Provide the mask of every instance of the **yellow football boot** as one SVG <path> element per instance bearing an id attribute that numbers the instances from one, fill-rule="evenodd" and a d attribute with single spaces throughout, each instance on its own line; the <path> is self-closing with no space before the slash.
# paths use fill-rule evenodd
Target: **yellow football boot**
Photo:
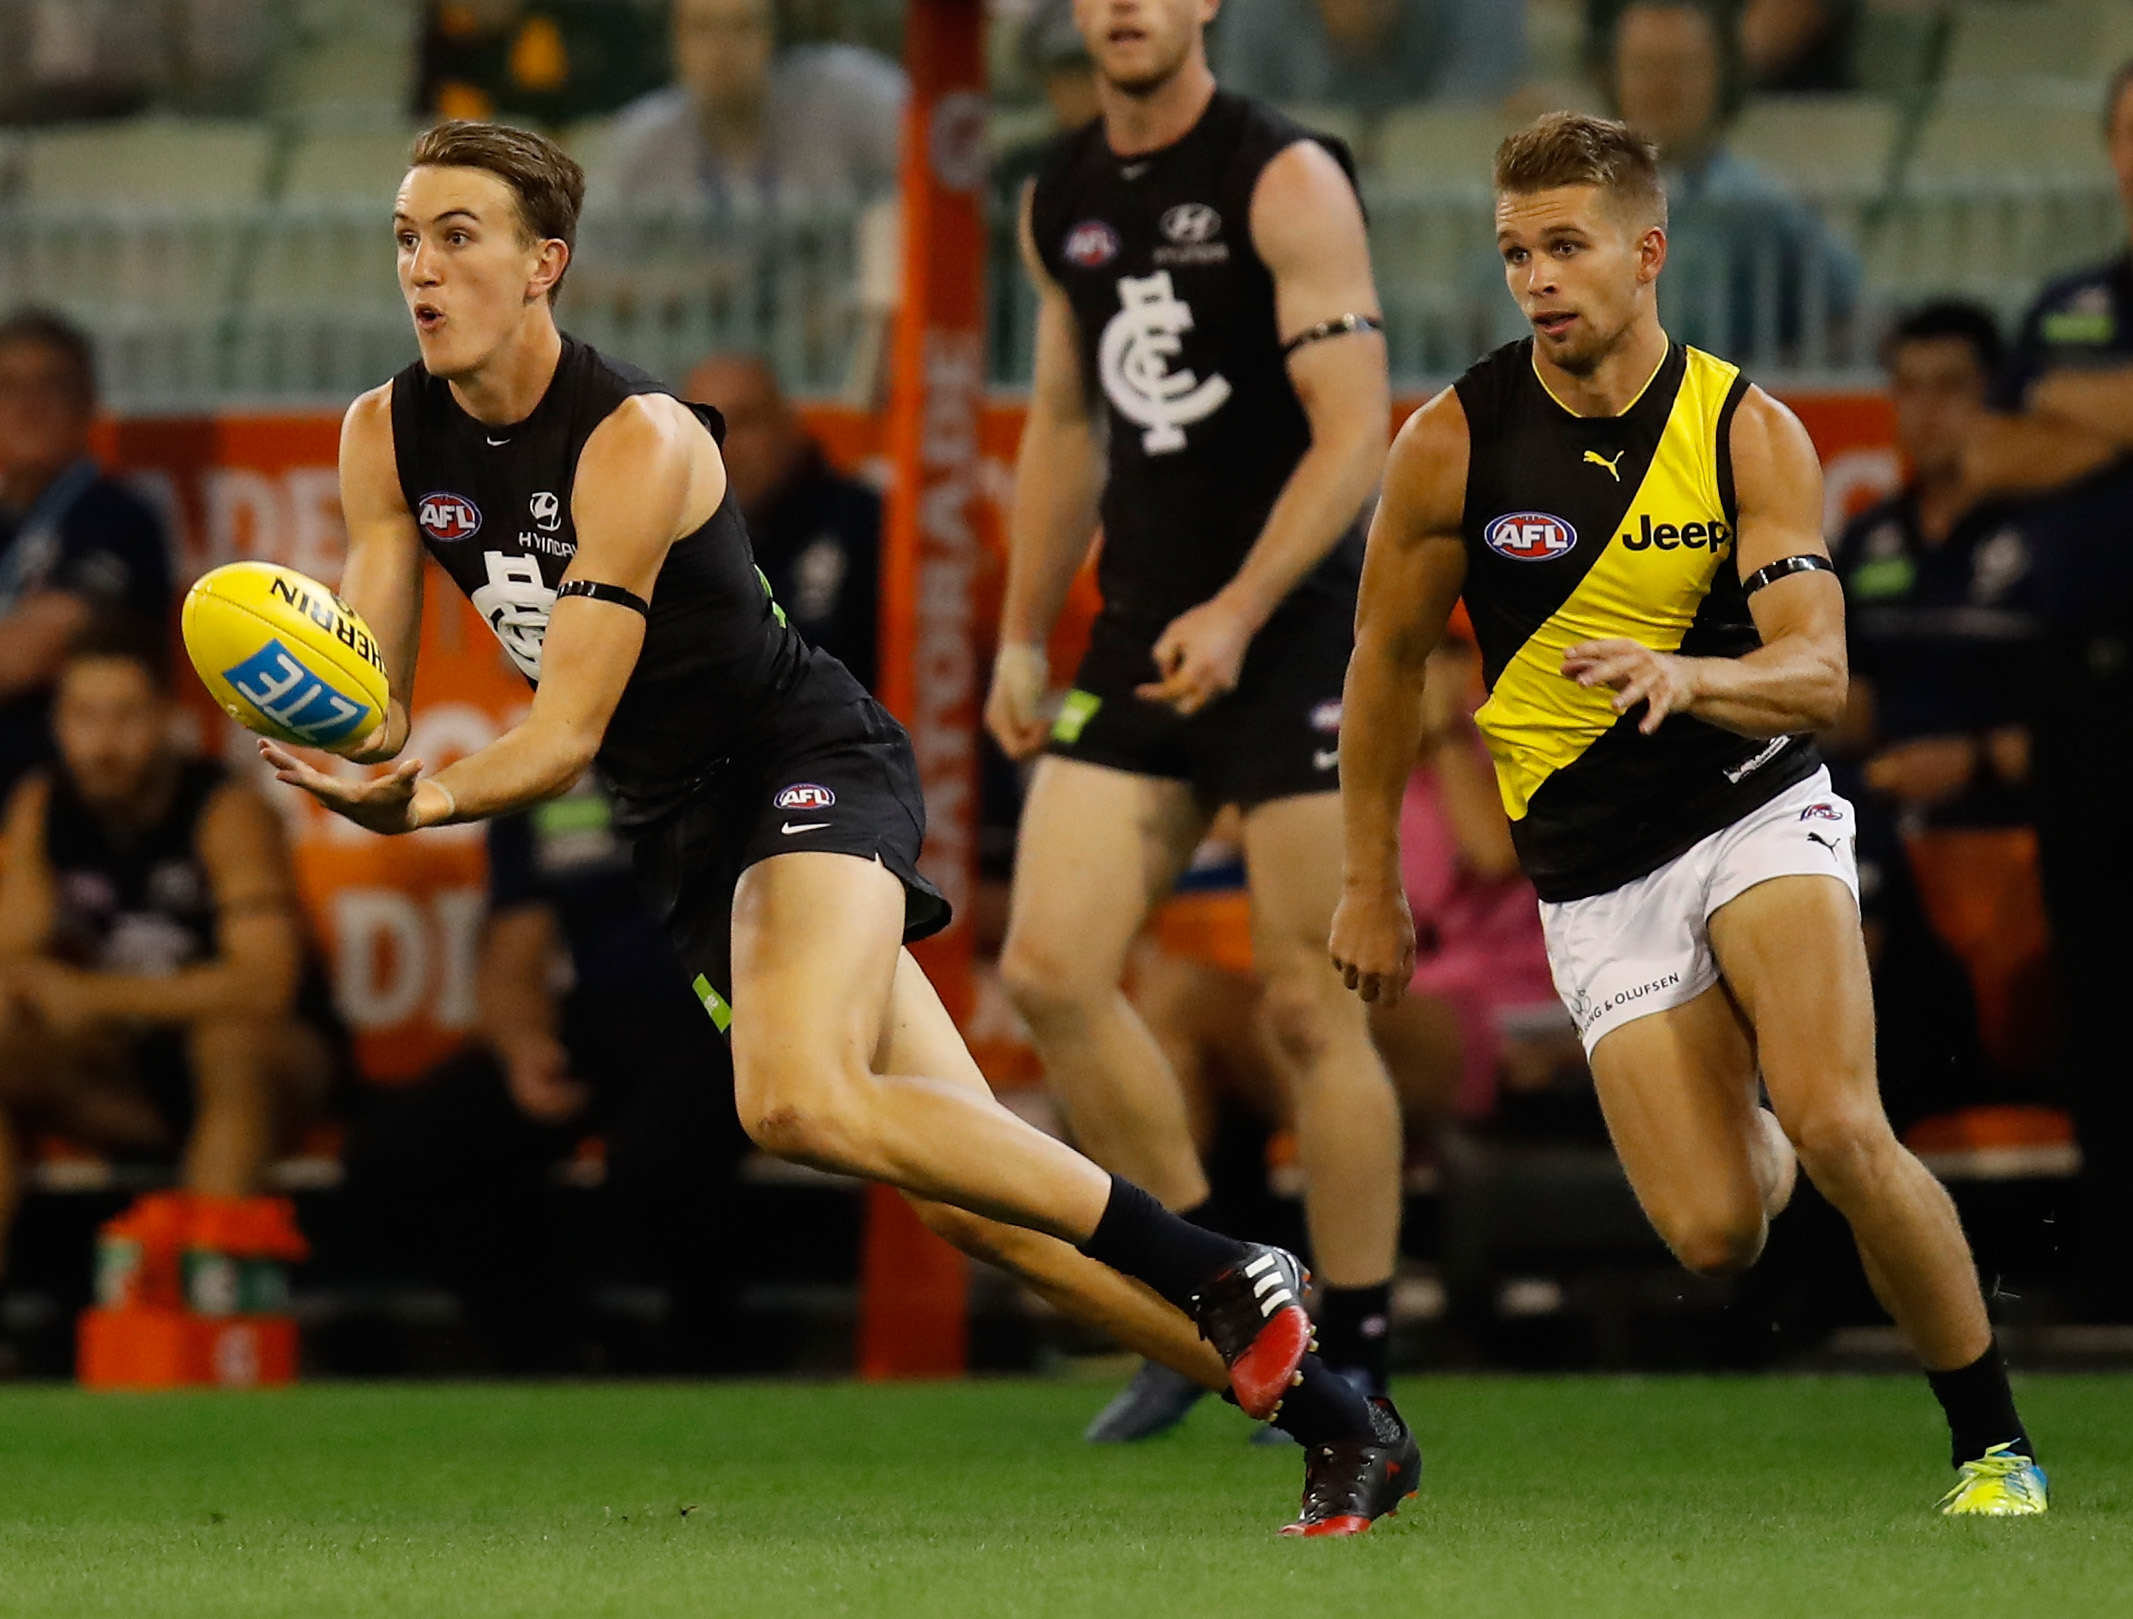
<path id="1" fill-rule="evenodd" d="M 1992 1446 L 1983 1456 L 1960 1466 L 1956 1485 L 1937 1504 L 1942 1515 L 2024 1516 L 2042 1514 L 2048 1510 L 2048 1479 L 2043 1469 L 2031 1458 L 2014 1451 L 2008 1443 Z"/>

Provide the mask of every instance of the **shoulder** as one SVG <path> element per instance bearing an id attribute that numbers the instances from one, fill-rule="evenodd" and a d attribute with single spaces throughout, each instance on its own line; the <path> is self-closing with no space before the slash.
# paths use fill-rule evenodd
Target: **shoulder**
<path id="1" fill-rule="evenodd" d="M 59 525 L 68 538 L 82 537 L 103 545 L 116 541 L 141 541 L 160 548 L 165 530 L 161 516 L 136 491 L 121 480 L 103 474 L 90 484 Z"/>
<path id="2" fill-rule="evenodd" d="M 1796 413 L 1757 384 L 1748 381 L 1735 370 L 1734 386 L 1739 396 L 1731 415 L 1730 438 L 1736 458 L 1744 451 L 1768 455 L 1804 450 L 1811 459 L 1814 455 L 1812 442 Z"/>
<path id="3" fill-rule="evenodd" d="M 1847 572 L 1862 562 L 1876 560 L 1887 553 L 1908 548 L 1911 542 L 1907 496 L 1899 490 L 1861 511 L 1842 525 L 1831 547 L 1833 559 L 1840 572 Z"/>
<path id="4" fill-rule="evenodd" d="M 670 87 L 643 95 L 626 104 L 616 113 L 613 126 L 613 139 L 619 143 L 630 143 L 691 128 L 693 116 L 692 104 L 686 91 L 679 87 Z"/>
<path id="5" fill-rule="evenodd" d="M 1471 424 L 1475 431 L 1487 431 L 1492 427 L 1516 389 L 1532 378 L 1530 354 L 1531 339 L 1523 338 L 1506 343 L 1474 362 L 1455 382 L 1451 390 L 1462 407 L 1462 424 Z"/>
<path id="6" fill-rule="evenodd" d="M 1056 198 L 1061 187 L 1070 183 L 1089 162 L 1105 137 L 1102 117 L 1098 117 L 1082 127 L 1052 136 L 1039 146 L 1034 156 L 1033 173 L 1037 208 L 1041 209 Z"/>
<path id="7" fill-rule="evenodd" d="M 407 374 L 401 373 L 391 380 L 359 394 L 344 413 L 342 428 L 342 441 L 345 447 L 351 437 L 378 434 L 389 444 L 391 439 L 393 405 Z"/>
<path id="8" fill-rule="evenodd" d="M 1309 127 L 1258 98 L 1219 91 L 1208 115 L 1228 123 L 1226 135 L 1235 163 L 1255 172 L 1273 166 L 1277 159 L 1290 158 L 1320 173 L 1339 173 L 1351 191 L 1356 187 L 1356 164 L 1347 144 L 1337 136 Z"/>
<path id="9" fill-rule="evenodd" d="M 1456 388 L 1445 388 L 1412 413 L 1396 435 L 1386 465 L 1384 480 L 1386 500 L 1395 501 L 1426 523 L 1433 517 L 1442 527 L 1455 527 L 1463 513 L 1472 437 L 1466 409 Z"/>
<path id="10" fill-rule="evenodd" d="M 793 47 L 781 53 L 773 69 L 773 85 L 778 92 L 840 99 L 855 94 L 873 101 L 901 102 L 908 88 L 903 70 L 885 57 L 862 47 L 837 42 Z"/>
<path id="11" fill-rule="evenodd" d="M 215 765 L 207 775 L 193 773 L 207 761 L 196 761 L 188 767 L 188 785 L 199 794 L 199 810 L 193 835 L 195 847 L 207 863 L 255 868 L 279 864 L 284 842 L 282 824 L 276 811 L 259 790 Z"/>

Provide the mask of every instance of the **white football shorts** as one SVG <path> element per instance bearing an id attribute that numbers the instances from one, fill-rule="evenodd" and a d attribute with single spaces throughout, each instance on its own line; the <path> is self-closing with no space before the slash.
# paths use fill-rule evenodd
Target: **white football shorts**
<path id="1" fill-rule="evenodd" d="M 1859 893 L 1853 805 L 1833 791 L 1826 767 L 1647 875 L 1597 896 L 1540 906 L 1547 953 L 1554 982 L 1589 1055 L 1602 1037 L 1624 1023 L 1686 1003 L 1715 983 L 1720 976 L 1707 931 L 1710 915 L 1748 889 L 1774 877 L 1825 874 L 1842 880 L 1857 903 Z"/>

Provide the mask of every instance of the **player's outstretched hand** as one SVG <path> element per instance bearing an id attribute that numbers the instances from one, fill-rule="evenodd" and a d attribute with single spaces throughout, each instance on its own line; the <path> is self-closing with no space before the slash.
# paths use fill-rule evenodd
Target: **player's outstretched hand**
<path id="1" fill-rule="evenodd" d="M 1245 655 L 1257 626 L 1244 614 L 1218 596 L 1185 611 L 1170 623 L 1152 648 L 1152 658 L 1160 679 L 1136 687 L 1137 697 L 1166 704 L 1182 715 L 1189 716 L 1236 687 Z"/>
<path id="2" fill-rule="evenodd" d="M 1042 748 L 1050 729 L 1042 707 L 1049 675 L 1048 653 L 1042 644 L 1003 642 L 998 651 L 984 713 L 986 727 L 1010 759 L 1020 761 Z"/>
<path id="3" fill-rule="evenodd" d="M 1685 712 L 1697 696 L 1696 665 L 1698 660 L 1660 653 L 1631 640 L 1615 639 L 1576 644 L 1564 651 L 1562 673 L 1584 687 L 1607 686 L 1614 690 L 1613 708 L 1620 715 L 1642 701 L 1648 710 L 1639 723 L 1640 733 L 1651 735 L 1669 713 Z"/>
<path id="4" fill-rule="evenodd" d="M 275 743 L 261 739 L 260 755 L 274 768 L 277 780 L 308 792 L 324 806 L 369 831 L 389 835 L 413 831 L 429 822 L 418 817 L 414 803 L 421 760 L 404 760 L 387 773 L 372 778 L 346 779 L 319 770 Z"/>
<path id="5" fill-rule="evenodd" d="M 1389 888 L 1345 886 L 1330 928 L 1328 952 L 1346 987 L 1366 1002 L 1396 1003 L 1405 992 L 1415 967 L 1416 947 L 1414 926 L 1406 897 L 1395 884 Z"/>

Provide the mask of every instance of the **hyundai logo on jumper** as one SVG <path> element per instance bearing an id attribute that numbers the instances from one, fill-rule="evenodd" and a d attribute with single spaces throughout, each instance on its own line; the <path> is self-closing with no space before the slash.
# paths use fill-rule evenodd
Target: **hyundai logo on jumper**
<path id="1" fill-rule="evenodd" d="M 314 745 L 326 745 L 345 738 L 372 713 L 368 705 L 341 694 L 299 661 L 280 640 L 271 638 L 256 654 L 222 673 L 234 690 L 262 714 L 292 734 Z"/>
<path id="2" fill-rule="evenodd" d="M 1570 553 L 1577 541 L 1576 531 L 1568 522 L 1551 514 L 1524 512 L 1502 515 L 1490 522 L 1484 531 L 1484 542 L 1497 554 L 1519 561 L 1550 560 Z"/>

